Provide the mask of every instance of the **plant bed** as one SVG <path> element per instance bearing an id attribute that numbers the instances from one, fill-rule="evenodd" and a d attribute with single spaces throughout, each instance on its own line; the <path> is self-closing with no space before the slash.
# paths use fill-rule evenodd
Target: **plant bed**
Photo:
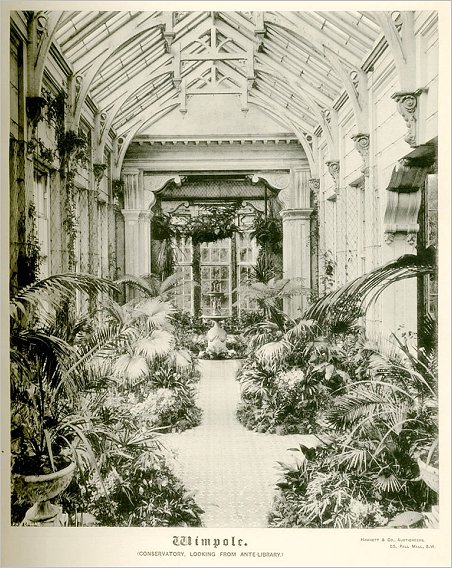
<path id="1" fill-rule="evenodd" d="M 78 479 L 73 492 L 67 491 L 64 496 L 64 508 L 71 513 L 71 518 L 75 518 L 75 511 L 85 510 L 94 517 L 97 526 L 110 527 L 198 527 L 202 525 L 201 518 L 203 511 L 196 503 L 193 496 L 171 470 L 164 456 L 153 450 L 129 449 L 127 457 L 120 456 L 118 451 L 114 453 L 111 460 L 102 467 L 102 484 L 93 472 L 87 480 Z"/>
<path id="2" fill-rule="evenodd" d="M 196 391 L 194 385 L 182 385 L 177 388 L 168 388 L 164 387 L 150 388 L 138 395 L 131 392 L 111 392 L 105 401 L 104 405 L 122 412 L 127 412 L 136 420 L 138 428 L 158 428 L 161 433 L 172 432 L 180 432 L 199 425 L 201 421 L 202 412 L 195 402 Z"/>

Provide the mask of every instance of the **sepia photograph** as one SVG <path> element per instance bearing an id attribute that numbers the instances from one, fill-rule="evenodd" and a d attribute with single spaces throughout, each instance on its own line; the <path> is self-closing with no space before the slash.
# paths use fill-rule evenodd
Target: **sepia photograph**
<path id="1" fill-rule="evenodd" d="M 2 2 L 2 330 L 2 532 L 3 566 L 450 566 L 450 335 L 450 2 L 39 2 Z"/>

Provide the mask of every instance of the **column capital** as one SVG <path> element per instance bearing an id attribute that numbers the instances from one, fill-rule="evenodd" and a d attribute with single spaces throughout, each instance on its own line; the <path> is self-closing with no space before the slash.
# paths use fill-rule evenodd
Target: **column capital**
<path id="1" fill-rule="evenodd" d="M 122 173 L 124 175 L 137 175 L 139 174 L 141 170 L 139 168 L 126 167 L 122 168 Z"/>
<path id="2" fill-rule="evenodd" d="M 309 220 L 313 210 L 312 208 L 303 208 L 301 209 L 285 209 L 280 212 L 281 217 L 282 215 L 283 222 L 292 221 L 305 220 Z"/>
<path id="3" fill-rule="evenodd" d="M 122 215 L 123 214 L 125 221 L 129 223 L 134 222 L 138 222 L 139 217 L 142 212 L 142 210 L 138 209 L 125 209 L 121 210 Z"/>

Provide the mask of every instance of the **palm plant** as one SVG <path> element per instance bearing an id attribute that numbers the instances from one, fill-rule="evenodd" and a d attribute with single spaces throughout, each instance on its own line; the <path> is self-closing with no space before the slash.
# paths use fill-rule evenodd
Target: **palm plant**
<path id="1" fill-rule="evenodd" d="M 77 371 L 79 367 L 74 346 L 74 338 L 86 327 L 86 320 L 75 321 L 69 316 L 63 323 L 60 308 L 62 303 L 69 302 L 76 292 L 94 294 L 116 292 L 116 288 L 111 282 L 88 275 L 61 274 L 49 277 L 21 289 L 10 300 L 11 316 L 10 323 L 11 397 L 13 462 L 18 468 L 29 467 L 25 465 L 26 458 L 34 458 L 32 468 L 48 459 L 52 470 L 56 469 L 55 454 L 59 448 L 75 438 L 85 441 L 81 426 L 83 418 L 77 415 Z"/>
<path id="2" fill-rule="evenodd" d="M 419 479 L 419 461 L 421 457 L 430 461 L 432 457 L 431 449 L 436 438 L 437 426 L 437 409 L 436 380 L 434 368 L 428 367 L 403 345 L 397 357 L 387 358 L 378 353 L 371 354 L 369 361 L 369 379 L 350 384 L 346 394 L 337 397 L 328 415 L 328 419 L 335 430 L 344 432 L 339 441 L 335 460 L 339 467 L 359 473 L 366 479 L 374 492 L 382 494 L 401 508 L 408 507 L 424 509 L 436 501 L 436 495 Z"/>
<path id="3" fill-rule="evenodd" d="M 365 313 L 371 303 L 375 302 L 378 298 L 390 285 L 401 280 L 434 273 L 436 264 L 435 253 L 433 249 L 429 248 L 416 255 L 405 255 L 355 279 L 338 289 L 327 294 L 311 305 L 304 314 L 304 319 L 314 319 L 325 332 L 345 332 L 361 316 Z"/>
<path id="4" fill-rule="evenodd" d="M 415 348 L 392 336 L 392 349 L 385 349 L 385 354 L 361 336 L 353 335 L 355 344 L 353 360 L 347 359 L 342 337 L 353 329 L 358 319 L 389 285 L 402 279 L 430 274 L 435 270 L 434 251 L 428 250 L 418 255 L 406 255 L 358 278 L 315 302 L 304 314 L 317 338 L 297 350 L 309 361 L 306 374 L 322 372 L 324 385 L 338 374 L 341 380 L 330 393 L 323 421 L 331 443 L 302 466 L 299 480 L 292 487 L 284 487 L 276 503 L 274 522 L 281 523 L 281 511 L 294 518 L 294 524 L 275 526 L 332 526 L 371 526 L 375 522 L 392 526 L 418 526 L 430 514 L 428 522 L 436 526 L 435 507 L 438 486 L 437 451 L 438 402 L 437 398 L 436 355 L 434 349 Z M 289 330 L 282 336 L 280 345 L 274 343 L 256 354 L 288 366 L 298 354 L 292 347 L 299 333 Z M 356 511 L 366 511 L 367 518 L 345 514 L 357 506 Z M 433 507 L 432 513 L 417 513 Z M 320 503 L 315 495 L 323 495 Z M 292 474 L 285 472 L 285 481 Z M 329 506 L 336 500 L 333 510 Z M 434 334 L 434 325 L 429 330 Z"/>
<path id="5" fill-rule="evenodd" d="M 163 279 L 156 275 L 152 274 L 144 275 L 139 277 L 131 275 L 126 275 L 115 281 L 115 285 L 124 285 L 138 291 L 146 297 L 158 298 L 164 302 L 172 301 L 177 293 L 182 283 L 183 275 L 181 271 L 176 271 Z M 196 282 L 194 286 L 198 285 Z"/>
<path id="6" fill-rule="evenodd" d="M 305 288 L 302 284 L 301 279 L 297 278 L 288 279 L 288 278 L 279 279 L 271 278 L 267 283 L 256 281 L 241 287 L 239 291 L 241 298 L 247 299 L 247 298 L 256 300 L 258 305 L 263 311 L 266 318 L 277 325 L 280 329 L 284 329 L 287 318 L 283 310 L 282 304 L 284 299 L 299 295 L 310 293 L 309 289 Z"/>

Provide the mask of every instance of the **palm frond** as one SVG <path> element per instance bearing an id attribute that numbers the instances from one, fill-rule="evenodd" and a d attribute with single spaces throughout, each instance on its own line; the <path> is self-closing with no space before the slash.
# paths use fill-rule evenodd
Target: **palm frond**
<path id="1" fill-rule="evenodd" d="M 155 286 L 152 282 L 150 283 L 146 277 L 135 276 L 126 274 L 119 278 L 114 282 L 116 286 L 124 285 L 130 288 L 139 290 L 149 296 L 156 296 L 156 291 Z"/>
<path id="2" fill-rule="evenodd" d="M 397 492 L 402 489 L 402 485 L 399 479 L 392 473 L 387 476 L 383 475 L 377 476 L 374 481 L 375 487 L 379 490 L 383 492 Z"/>
<path id="3" fill-rule="evenodd" d="M 369 457 L 369 450 L 366 448 L 352 448 L 337 455 L 337 462 L 345 467 L 345 469 L 350 471 L 355 471 L 359 473 L 366 471 Z"/>
<path id="4" fill-rule="evenodd" d="M 113 367 L 113 371 L 115 376 L 126 382 L 133 382 L 146 376 L 150 372 L 145 357 L 138 355 L 123 354 L 118 358 Z"/>
<path id="5" fill-rule="evenodd" d="M 370 417 L 377 412 L 380 411 L 383 406 L 388 404 L 388 398 L 378 391 L 373 389 L 371 384 L 370 388 L 358 387 L 351 392 L 336 398 L 333 406 L 327 414 L 327 418 L 334 423 L 344 426 L 353 424 L 364 417 Z"/>
<path id="6" fill-rule="evenodd" d="M 89 274 L 77 273 L 65 273 L 63 274 L 49 276 L 19 290 L 10 300 L 11 316 L 17 317 L 18 312 L 26 313 L 31 308 L 42 306 L 47 302 L 56 309 L 60 306 L 62 299 L 71 299 L 77 291 L 88 294 L 93 294 L 102 293 L 109 294 L 120 291 L 112 281 L 94 276 Z"/>
<path id="7" fill-rule="evenodd" d="M 428 248 L 423 254 L 413 255 L 405 255 L 355 279 L 338 289 L 329 293 L 310 306 L 304 314 L 304 319 L 314 319 L 322 326 L 329 326 L 333 322 L 341 322 L 348 325 L 354 322 L 372 302 L 374 302 L 387 287 L 396 282 L 404 279 L 434 273 L 436 263 L 434 251 Z"/>
<path id="8" fill-rule="evenodd" d="M 190 351 L 183 349 L 173 349 L 169 354 L 169 361 L 178 371 L 182 371 L 191 367 L 193 363 L 193 360 Z"/>
<path id="9" fill-rule="evenodd" d="M 297 339 L 301 337 L 305 337 L 313 333 L 315 329 L 315 320 L 309 320 L 301 319 L 292 327 L 286 332 L 284 336 L 288 341 L 292 341 Z"/>
<path id="10" fill-rule="evenodd" d="M 133 317 L 137 318 L 142 316 L 146 316 L 148 322 L 156 327 L 160 327 L 166 323 L 168 316 L 175 312 L 175 308 L 168 302 L 164 302 L 158 298 L 152 298 L 140 302 L 135 306 L 132 313 Z"/>
<path id="11" fill-rule="evenodd" d="M 157 329 L 152 332 L 149 337 L 146 337 L 139 340 L 136 345 L 136 351 L 151 360 L 155 359 L 156 357 L 166 355 L 173 349 L 175 340 L 173 335 L 166 331 Z"/>
<path id="12" fill-rule="evenodd" d="M 256 358 L 261 364 L 269 366 L 273 365 L 282 359 L 283 355 L 290 349 L 290 344 L 284 340 L 274 341 L 265 344 L 258 348 L 255 354 Z"/>

